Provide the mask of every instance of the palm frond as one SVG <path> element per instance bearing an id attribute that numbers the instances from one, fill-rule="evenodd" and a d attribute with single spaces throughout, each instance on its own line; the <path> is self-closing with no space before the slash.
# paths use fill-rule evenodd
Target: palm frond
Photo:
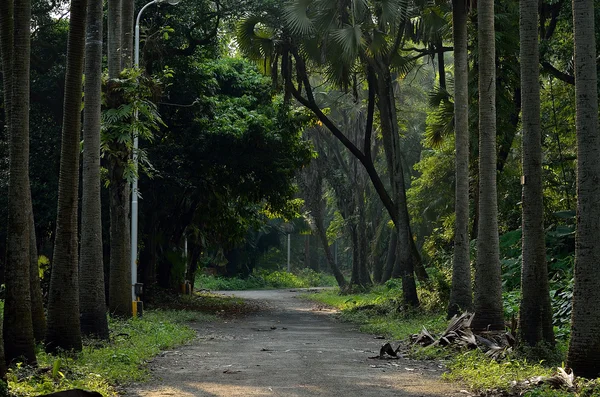
<path id="1" fill-rule="evenodd" d="M 260 60 L 272 56 L 273 46 L 273 32 L 267 26 L 262 17 L 258 16 L 252 16 L 240 21 L 236 28 L 236 40 L 242 53 L 252 60 Z"/>
<path id="2" fill-rule="evenodd" d="M 443 143 L 446 137 L 451 136 L 454 132 L 454 103 L 447 99 L 440 102 L 433 112 L 430 113 L 427 122 L 425 133 L 425 145 L 432 148 L 439 148 Z M 438 98 L 444 90 L 438 88 L 437 93 L 430 93 L 430 101 L 432 101 L 432 96 Z"/>
<path id="3" fill-rule="evenodd" d="M 384 24 L 392 24 L 402 19 L 407 17 L 408 13 L 408 0 L 377 0 L 376 3 L 381 9 L 380 21 Z"/>
<path id="4" fill-rule="evenodd" d="M 360 25 L 357 24 L 353 26 L 349 25 L 341 29 L 334 30 L 331 34 L 332 38 L 336 41 L 343 50 L 342 54 L 347 60 L 352 61 L 356 58 L 361 48 L 364 47 L 365 43 L 362 30 Z"/>
<path id="5" fill-rule="evenodd" d="M 403 78 L 411 72 L 415 67 L 417 63 L 414 57 L 410 57 L 397 54 L 393 54 L 390 65 L 394 71 L 398 73 L 399 77 Z"/>
<path id="6" fill-rule="evenodd" d="M 284 18 L 288 26 L 292 33 L 304 36 L 314 32 L 314 27 L 312 19 L 308 16 L 308 8 L 314 0 L 294 0 L 287 3 L 284 8 Z"/>

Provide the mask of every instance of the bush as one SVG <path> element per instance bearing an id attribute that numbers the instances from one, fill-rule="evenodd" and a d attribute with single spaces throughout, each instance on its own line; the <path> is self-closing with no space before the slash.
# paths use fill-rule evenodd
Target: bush
<path id="1" fill-rule="evenodd" d="M 216 277 L 203 274 L 199 274 L 196 279 L 196 288 L 211 290 L 239 290 L 262 289 L 295 288 L 302 288 L 332 286 L 337 285 L 334 276 L 316 272 L 310 269 L 304 269 L 296 274 L 283 271 L 277 271 L 271 272 L 264 270 L 256 270 L 248 277 L 244 279 L 235 277 L 234 278 Z"/>

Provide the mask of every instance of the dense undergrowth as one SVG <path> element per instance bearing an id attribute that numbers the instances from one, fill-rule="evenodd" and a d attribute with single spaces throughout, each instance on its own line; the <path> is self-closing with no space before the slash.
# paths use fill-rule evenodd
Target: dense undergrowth
<path id="1" fill-rule="evenodd" d="M 7 378 L 10 393 L 17 397 L 34 396 L 74 388 L 98 391 L 105 396 L 116 396 L 123 384 L 147 379 L 149 374 L 145 364 L 162 350 L 169 349 L 192 340 L 196 334 L 187 324 L 194 322 L 214 321 L 219 316 L 238 313 L 254 309 L 239 299 L 205 294 L 197 294 L 190 296 L 182 296 L 172 293 L 162 292 L 151 301 L 152 310 L 145 310 L 143 317 L 125 320 L 109 318 L 110 336 L 109 341 L 85 340 L 83 350 L 76 354 L 67 352 L 56 356 L 46 354 L 40 345 L 37 352 L 38 368 L 20 365 L 10 369 Z"/>
<path id="2" fill-rule="evenodd" d="M 303 269 L 295 273 L 291 273 L 284 271 L 277 271 L 271 272 L 263 270 L 255 270 L 251 275 L 246 278 L 230 278 L 201 274 L 197 275 L 195 286 L 198 289 L 213 290 L 241 290 L 264 289 L 293 288 L 325 287 L 337 285 L 335 278 L 331 275 L 316 272 L 310 269 Z"/>

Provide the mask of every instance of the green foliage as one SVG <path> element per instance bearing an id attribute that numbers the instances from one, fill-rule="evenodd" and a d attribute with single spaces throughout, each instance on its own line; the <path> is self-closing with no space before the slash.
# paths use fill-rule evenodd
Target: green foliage
<path id="1" fill-rule="evenodd" d="M 210 317 L 196 312 L 178 311 L 145 311 L 143 317 L 125 321 L 110 318 L 111 342 L 86 341 L 82 352 L 75 356 L 66 353 L 58 356 L 47 355 L 41 348 L 37 353 L 39 369 L 23 366 L 17 366 L 9 371 L 8 381 L 11 392 L 16 396 L 27 396 L 50 393 L 54 391 L 75 388 L 80 388 L 99 391 L 106 396 L 117 396 L 114 385 L 147 379 L 148 373 L 143 364 L 162 350 L 171 348 L 190 340 L 195 336 L 195 331 L 182 324 L 191 321 L 207 321 Z"/>
<path id="2" fill-rule="evenodd" d="M 197 275 L 195 284 L 197 288 L 212 290 L 240 290 L 263 289 L 294 288 L 325 287 L 337 285 L 334 277 L 323 273 L 318 273 L 310 269 L 302 269 L 296 274 L 283 271 L 277 271 L 271 272 L 263 270 L 259 271 L 254 271 L 251 275 L 244 279 L 235 277 L 230 278 L 210 276 L 203 274 Z"/>
<path id="3" fill-rule="evenodd" d="M 394 282 L 384 286 L 375 287 L 371 292 L 364 294 L 341 295 L 338 289 L 323 291 L 313 294 L 302 295 L 304 298 L 323 303 L 341 311 L 340 316 L 342 320 L 354 322 L 360 325 L 360 331 L 380 335 L 393 339 L 406 339 L 411 335 L 419 332 L 423 326 L 433 332 L 441 332 L 445 327 L 445 317 L 442 313 L 403 312 L 398 310 L 401 299 L 401 293 L 395 287 Z"/>
<path id="4" fill-rule="evenodd" d="M 551 375 L 552 369 L 545 366 L 540 363 L 535 363 L 529 362 L 525 359 L 521 359 L 514 357 L 501 362 L 491 359 L 478 350 L 474 350 L 455 356 L 452 361 L 448 365 L 449 372 L 444 375 L 444 378 L 453 381 L 459 381 L 467 385 L 471 390 L 478 391 L 482 391 L 490 389 L 509 390 L 513 381 L 525 380 L 534 376 Z"/>

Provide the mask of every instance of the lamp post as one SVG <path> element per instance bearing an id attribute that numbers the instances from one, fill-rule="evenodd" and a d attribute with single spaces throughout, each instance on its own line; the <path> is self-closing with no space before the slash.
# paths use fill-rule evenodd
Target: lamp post
<path id="1" fill-rule="evenodd" d="M 137 132 L 134 133 L 133 154 L 133 161 L 136 171 L 136 175 L 133 180 L 132 184 L 131 207 L 131 264 L 132 286 L 133 315 L 136 316 L 137 312 L 137 295 L 136 291 L 137 277 L 137 254 L 138 232 L 138 180 L 139 176 L 137 175 L 139 138 Z M 152 4 L 166 3 L 172 5 L 178 4 L 181 0 L 152 0 L 143 6 L 140 10 L 137 15 L 135 26 L 134 49 L 134 67 L 139 69 L 139 56 L 140 28 L 139 28 L 141 16 L 144 10 Z M 137 110 L 134 117 L 137 119 L 138 115 Z"/>

